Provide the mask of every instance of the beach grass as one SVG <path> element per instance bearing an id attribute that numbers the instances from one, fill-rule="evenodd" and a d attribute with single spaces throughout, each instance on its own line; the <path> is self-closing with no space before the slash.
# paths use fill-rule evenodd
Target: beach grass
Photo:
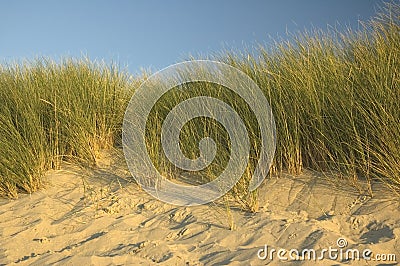
<path id="1" fill-rule="evenodd" d="M 12 198 L 17 197 L 18 192 L 31 193 L 44 186 L 43 176 L 46 170 L 59 168 L 61 161 L 66 160 L 89 166 L 95 165 L 97 155 L 100 150 L 115 146 L 120 139 L 122 122 L 125 106 L 129 95 L 128 76 L 117 71 L 115 66 L 108 66 L 104 64 L 91 62 L 86 59 L 65 59 L 58 63 L 48 59 L 39 59 L 28 63 L 1 66 L 0 77 L 0 96 L 2 103 L 0 114 L 0 141 L 1 145 L 0 154 L 0 193 Z"/>
<path id="2" fill-rule="evenodd" d="M 255 53 L 227 51 L 208 57 L 239 68 L 256 82 L 267 98 L 274 114 L 277 132 L 277 145 L 271 173 L 278 174 L 283 171 L 299 175 L 305 168 L 329 174 L 333 180 L 344 179 L 362 193 L 373 194 L 372 182 L 384 182 L 388 187 L 388 193 L 400 193 L 400 6 L 394 2 L 386 4 L 373 20 L 361 24 L 358 30 L 337 31 L 332 29 L 328 31 L 316 30 L 310 33 L 300 33 L 290 37 L 291 41 L 280 41 L 271 46 L 259 46 Z M 58 63 L 45 59 L 29 63 L 0 66 L 0 95 L 2 106 L 0 113 L 0 193 L 11 198 L 16 198 L 19 192 L 31 193 L 44 186 L 44 172 L 51 168 L 57 168 L 62 160 L 69 160 L 90 166 L 95 164 L 98 151 L 121 145 L 122 122 L 126 106 L 135 89 L 147 75 L 139 76 L 130 81 L 129 75 L 115 67 L 91 62 L 85 59 L 76 60 L 67 59 Z M 204 95 L 218 98 L 229 104 L 243 120 L 246 126 L 251 144 L 250 157 L 246 170 L 238 184 L 231 190 L 231 194 L 246 210 L 257 211 L 257 191 L 248 192 L 249 183 L 258 158 L 261 145 L 259 127 L 253 113 L 243 100 L 229 90 L 213 84 L 190 83 L 184 92 L 175 88 L 164 95 L 153 109 L 146 126 L 147 131 L 146 140 L 149 153 L 159 171 L 171 177 L 181 174 L 168 160 L 163 153 L 160 138 L 162 123 L 169 111 L 178 103 L 193 96 Z M 189 158 L 199 157 L 198 143 L 205 135 L 216 139 L 218 155 L 211 165 L 200 174 L 204 182 L 214 179 L 222 171 L 230 156 L 230 141 L 224 128 L 218 123 L 206 118 L 197 118 L 184 127 L 181 136 L 183 151 Z"/>

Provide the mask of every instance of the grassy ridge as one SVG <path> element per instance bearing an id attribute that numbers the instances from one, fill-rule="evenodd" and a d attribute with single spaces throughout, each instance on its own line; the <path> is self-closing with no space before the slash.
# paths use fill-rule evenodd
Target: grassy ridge
<path id="1" fill-rule="evenodd" d="M 275 166 L 279 171 L 286 169 L 293 173 L 299 173 L 304 168 L 310 168 L 321 171 L 335 171 L 361 190 L 371 189 L 359 187 L 359 178 L 368 180 L 380 179 L 398 192 L 400 184 L 400 12 L 399 6 L 392 3 L 384 7 L 381 13 L 371 21 L 363 24 L 363 31 L 341 33 L 333 32 L 296 35 L 294 41 L 289 43 L 279 43 L 272 52 L 260 47 L 259 56 L 239 56 L 235 54 L 223 55 L 222 60 L 241 69 L 256 81 L 270 101 L 277 124 L 277 135 L 278 139 Z"/>
<path id="2" fill-rule="evenodd" d="M 95 164 L 96 155 L 100 149 L 112 146 L 121 133 L 121 126 L 125 105 L 128 99 L 128 82 L 127 77 L 116 71 L 114 67 L 108 67 L 104 65 L 92 63 L 86 60 L 65 60 L 59 64 L 46 60 L 40 60 L 30 64 L 7 66 L 2 66 L 0 74 L 0 96 L 2 103 L 0 114 L 0 141 L 1 145 L 0 156 L 0 193 L 10 197 L 16 197 L 18 191 L 33 192 L 42 186 L 42 178 L 44 171 L 50 168 L 58 168 L 61 160 L 71 160 L 86 164 Z"/>
<path id="3" fill-rule="evenodd" d="M 314 33 L 295 36 L 294 41 L 278 43 L 271 50 L 261 47 L 256 55 L 225 52 L 216 58 L 244 71 L 256 82 L 266 95 L 274 112 L 277 128 L 277 150 L 273 167 L 278 172 L 286 170 L 292 173 L 299 173 L 305 168 L 337 173 L 362 191 L 369 188 L 360 187 L 359 179 L 372 180 L 379 179 L 397 192 L 400 187 L 400 6 L 392 3 L 387 5 L 377 17 L 364 25 L 360 31 Z M 122 120 L 126 105 L 134 89 L 139 85 L 128 80 L 127 75 L 118 71 L 114 68 L 92 63 L 86 60 L 66 60 L 58 64 L 43 59 L 31 64 L 0 66 L 0 97 L 2 104 L 0 112 L 0 194 L 16 198 L 18 192 L 32 192 L 43 186 L 43 174 L 47 169 L 59 167 L 60 160 L 74 160 L 81 163 L 94 164 L 99 149 L 113 146 L 120 140 Z M 196 156 L 196 148 L 201 137 L 193 133 L 221 138 L 226 135 L 219 125 L 206 120 L 189 124 L 183 133 L 184 146 Z M 153 110 L 157 115 L 147 124 L 149 149 L 157 165 L 167 171 L 174 171 L 160 155 L 159 133 L 166 110 L 160 107 Z M 221 93 L 206 85 L 202 95 L 219 96 L 232 105 L 246 121 L 254 142 L 253 155 L 257 158 L 257 126 L 251 113 L 245 108 L 240 108 L 242 102 L 229 92 Z M 255 201 L 255 194 L 247 195 L 248 178 L 254 166 L 253 158 L 243 179 L 233 190 L 238 199 L 253 206 Z M 215 175 L 226 162 L 230 152 L 223 149 L 229 146 L 229 139 L 217 149 L 223 155 L 213 164 L 217 172 L 210 171 L 209 175 Z M 172 91 L 159 102 L 165 106 L 182 100 L 189 95 L 178 95 Z M 220 130 L 221 134 L 212 134 L 214 129 Z"/>

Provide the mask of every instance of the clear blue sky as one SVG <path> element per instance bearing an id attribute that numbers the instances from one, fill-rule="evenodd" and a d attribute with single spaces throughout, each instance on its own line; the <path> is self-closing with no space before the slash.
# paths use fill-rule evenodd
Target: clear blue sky
<path id="1" fill-rule="evenodd" d="M 104 59 L 108 62 L 112 60 L 117 62 L 122 66 L 128 66 L 129 72 L 136 73 L 142 68 L 157 70 L 187 58 L 189 54 L 207 54 L 225 49 L 239 49 L 259 43 L 269 42 L 270 38 L 286 37 L 286 30 L 293 32 L 314 27 L 326 29 L 328 24 L 346 26 L 357 28 L 358 20 L 369 20 L 374 14 L 380 1 L 362 0 L 339 0 L 269 1 L 229 0 L 135 1 L 41 1 L 18 1 L 0 1 L 0 62 L 11 62 L 43 56 L 48 56 L 56 59 L 65 56 L 79 57 L 85 55 L 92 59 Z"/>

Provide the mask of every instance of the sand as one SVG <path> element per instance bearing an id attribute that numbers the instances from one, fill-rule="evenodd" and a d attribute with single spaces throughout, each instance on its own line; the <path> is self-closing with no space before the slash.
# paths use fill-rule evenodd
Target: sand
<path id="1" fill-rule="evenodd" d="M 17 200 L 0 199 L 0 264 L 42 265 L 47 264 L 74 265 L 278 265 L 304 264 L 337 265 L 343 264 L 360 265 L 395 265 L 395 262 L 360 259 L 330 258 L 326 252 L 323 260 L 315 261 L 299 257 L 297 261 L 290 260 L 288 253 L 292 248 L 301 252 L 305 249 L 315 249 L 318 257 L 323 249 L 334 248 L 338 249 L 337 240 L 342 237 L 348 243 L 342 250 L 357 249 L 361 252 L 368 248 L 375 255 L 379 253 L 387 257 L 393 254 L 400 260 L 400 202 L 388 196 L 378 184 L 374 188 L 375 194 L 372 198 L 346 186 L 336 187 L 324 178 L 318 177 L 315 173 L 307 172 L 300 176 L 283 175 L 266 179 L 260 189 L 260 207 L 257 213 L 245 212 L 235 207 L 231 207 L 231 214 L 236 228 L 229 231 L 229 217 L 224 206 L 218 203 L 194 207 L 179 207 L 166 204 L 151 197 L 138 187 L 129 176 L 129 172 L 106 161 L 95 170 L 83 170 L 74 166 L 64 165 L 62 170 L 50 171 L 47 175 L 49 182 L 48 188 L 30 195 L 23 195 Z M 272 248 L 286 250 L 279 260 L 276 252 L 269 256 Z M 263 252 L 267 246 L 268 257 Z"/>

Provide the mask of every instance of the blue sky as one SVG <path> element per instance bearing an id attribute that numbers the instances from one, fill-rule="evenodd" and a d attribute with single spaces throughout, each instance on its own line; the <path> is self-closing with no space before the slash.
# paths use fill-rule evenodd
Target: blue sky
<path id="1" fill-rule="evenodd" d="M 38 56 L 47 56 L 55 59 L 66 56 L 79 57 L 85 55 L 92 59 L 118 62 L 122 68 L 126 66 L 131 73 L 138 73 L 141 68 L 158 70 L 188 58 L 188 55 L 208 54 L 226 49 L 240 49 L 253 46 L 258 43 L 267 43 L 273 38 L 286 38 L 286 31 L 294 32 L 315 27 L 326 29 L 328 24 L 357 28 L 358 20 L 369 20 L 374 14 L 381 1 L 361 0 L 339 0 L 269 1 L 229 0 L 143 1 L 79 1 L 75 0 L 67 1 L 0 1 L 0 62 L 11 62 L 34 58 Z"/>

